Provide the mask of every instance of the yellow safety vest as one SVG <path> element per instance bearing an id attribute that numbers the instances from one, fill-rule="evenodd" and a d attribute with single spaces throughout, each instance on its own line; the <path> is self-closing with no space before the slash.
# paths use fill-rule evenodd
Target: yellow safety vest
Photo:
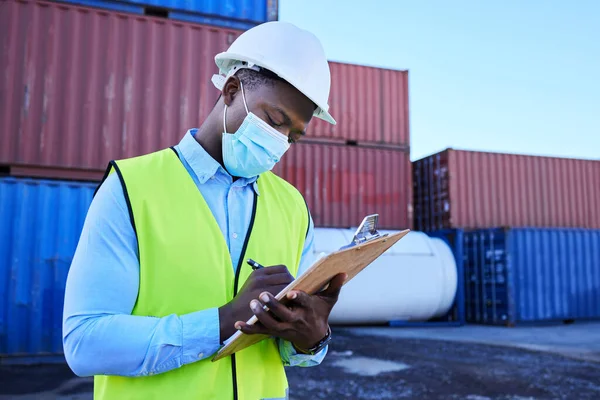
<path id="1" fill-rule="evenodd" d="M 270 172 L 262 174 L 257 181 L 259 195 L 255 194 L 252 216 L 239 264 L 235 273 L 224 237 L 206 202 L 174 150 L 168 149 L 148 155 L 114 162 L 109 165 L 107 173 L 116 172 L 121 180 L 139 247 L 140 283 L 137 300 L 132 315 L 164 317 L 172 314 L 181 315 L 213 307 L 219 307 L 232 300 L 252 271 L 243 261 L 251 257 L 265 265 L 286 265 L 293 276 L 296 276 L 308 227 L 308 211 L 302 195 L 291 185 Z M 221 399 L 232 400 L 287 399 L 288 383 L 275 339 L 268 339 L 243 350 L 228 358 L 212 363 L 210 357 L 161 374 L 139 377 L 95 376 L 94 397 L 98 399 L 192 399 L 196 400 Z"/>

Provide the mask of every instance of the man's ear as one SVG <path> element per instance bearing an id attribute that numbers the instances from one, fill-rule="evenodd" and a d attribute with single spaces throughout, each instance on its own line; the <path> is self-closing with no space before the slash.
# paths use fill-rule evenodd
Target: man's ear
<path id="1" fill-rule="evenodd" d="M 241 89 L 241 84 L 239 78 L 234 75 L 229 78 L 226 82 L 223 88 L 222 93 L 224 103 L 228 106 L 231 105 L 235 97 Z"/>

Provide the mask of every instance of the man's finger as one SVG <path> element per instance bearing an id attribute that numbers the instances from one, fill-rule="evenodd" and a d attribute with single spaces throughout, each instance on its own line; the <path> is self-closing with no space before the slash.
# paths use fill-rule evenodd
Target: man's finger
<path id="1" fill-rule="evenodd" d="M 242 321 L 237 321 L 235 324 L 236 329 L 240 330 L 241 331 L 246 334 L 269 334 L 269 331 L 260 323 L 256 323 L 252 325 L 250 325 Z"/>
<path id="2" fill-rule="evenodd" d="M 310 307 L 311 303 L 311 300 L 310 295 L 302 291 L 298 291 L 295 290 L 288 292 L 287 297 L 288 299 L 295 304 L 299 305 L 302 307 Z"/>
<path id="3" fill-rule="evenodd" d="M 324 298 L 328 298 L 336 300 L 338 297 L 341 289 L 343 285 L 347 278 L 347 274 L 341 273 L 333 277 L 329 283 L 329 286 L 324 290 L 318 294 L 319 297 Z"/>
<path id="4" fill-rule="evenodd" d="M 252 300 L 250 303 L 250 307 L 252 311 L 262 325 L 270 331 L 278 332 L 279 328 L 279 322 L 275 320 L 273 316 L 268 313 L 263 307 L 264 306 L 260 301 L 256 300 Z"/>
<path id="5" fill-rule="evenodd" d="M 288 308 L 280 302 L 271 294 L 267 292 L 263 292 L 260 296 L 260 301 L 268 307 L 271 313 L 277 317 L 280 321 L 285 322 L 289 322 L 293 320 L 293 312 Z"/>

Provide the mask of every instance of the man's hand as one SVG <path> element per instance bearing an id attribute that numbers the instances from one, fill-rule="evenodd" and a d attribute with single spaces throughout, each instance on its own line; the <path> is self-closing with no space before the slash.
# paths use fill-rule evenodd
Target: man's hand
<path id="1" fill-rule="evenodd" d="M 253 315 L 249 305 L 252 300 L 258 298 L 260 294 L 264 292 L 275 295 L 287 286 L 294 279 L 285 266 L 279 265 L 259 269 L 252 272 L 234 299 L 225 305 L 219 308 L 220 332 L 221 343 L 232 335 L 236 330 L 233 324 L 237 321 L 242 320 L 246 321 Z"/>
<path id="2" fill-rule="evenodd" d="M 247 334 L 264 334 L 278 337 L 293 343 L 296 348 L 302 351 L 314 347 L 327 333 L 329 315 L 338 298 L 341 288 L 347 278 L 347 274 L 338 274 L 331 280 L 327 289 L 312 296 L 300 291 L 292 291 L 288 293 L 285 305 L 275 299 L 272 292 L 261 292 L 259 299 L 253 299 L 250 304 L 252 311 L 257 317 L 260 323 L 248 325 L 242 320 L 235 321 L 235 327 Z M 264 311 L 263 306 L 267 306 L 270 311 Z"/>

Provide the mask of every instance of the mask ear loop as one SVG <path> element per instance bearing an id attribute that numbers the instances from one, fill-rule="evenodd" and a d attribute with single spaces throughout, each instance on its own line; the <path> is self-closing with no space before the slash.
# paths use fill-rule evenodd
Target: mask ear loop
<path id="1" fill-rule="evenodd" d="M 242 97 L 246 112 L 249 114 L 249 112 L 245 97 L 245 94 L 242 82 L 240 79 L 240 84 L 242 93 Z"/>
<path id="2" fill-rule="evenodd" d="M 240 79 L 240 84 L 242 95 L 243 103 L 247 114 L 249 114 L 249 110 L 246 102 L 244 89 L 241 81 Z M 223 116 L 223 119 L 224 133 L 227 133 L 226 122 L 226 113 L 228 108 L 227 104 L 225 104 Z"/>
<path id="3" fill-rule="evenodd" d="M 223 123 L 224 129 L 224 133 L 227 133 L 226 122 L 226 114 L 228 106 L 225 104 L 223 116 Z"/>

